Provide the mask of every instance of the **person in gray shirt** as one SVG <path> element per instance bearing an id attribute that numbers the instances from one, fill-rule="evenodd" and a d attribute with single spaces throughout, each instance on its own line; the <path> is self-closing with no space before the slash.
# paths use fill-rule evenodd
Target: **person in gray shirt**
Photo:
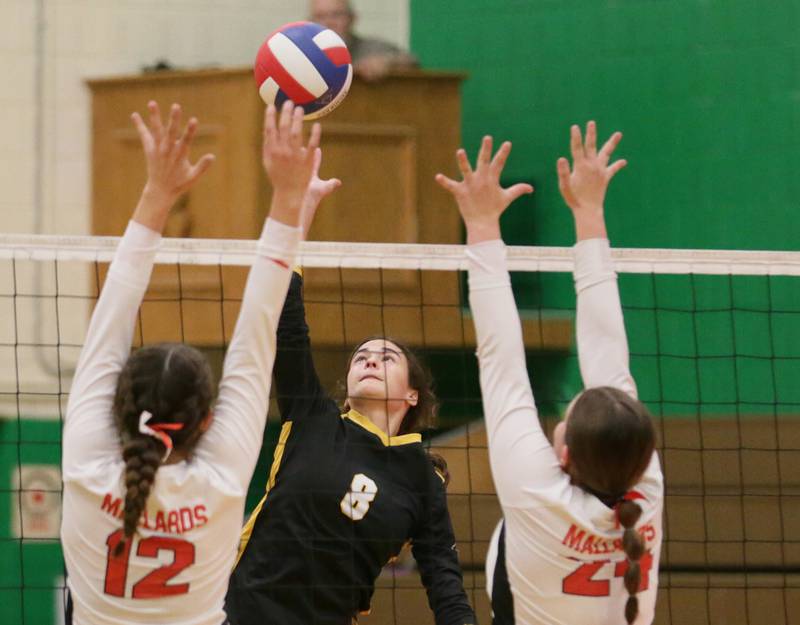
<path id="1" fill-rule="evenodd" d="M 318 23 L 336 32 L 345 42 L 351 54 L 355 75 L 369 81 L 380 80 L 393 70 L 418 67 L 417 58 L 393 44 L 379 39 L 361 37 L 353 31 L 357 16 L 349 0 L 310 0 L 309 11 L 311 21 Z"/>

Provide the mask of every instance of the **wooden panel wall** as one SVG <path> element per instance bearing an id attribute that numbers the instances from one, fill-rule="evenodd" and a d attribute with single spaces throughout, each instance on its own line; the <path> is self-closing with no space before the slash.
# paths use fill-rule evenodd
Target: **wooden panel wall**
<path id="1" fill-rule="evenodd" d="M 433 181 L 437 171 L 454 173 L 454 152 L 460 145 L 460 74 L 415 72 L 398 74 L 374 85 L 356 80 L 345 103 L 323 121 L 323 177 L 341 177 L 344 186 L 322 206 L 310 234 L 310 239 L 343 241 L 459 243 L 461 223 L 452 200 Z M 140 147 L 129 117 L 133 110 L 145 111 L 147 100 L 156 99 L 165 111 L 172 101 L 181 102 L 187 115 L 195 115 L 201 121 L 193 156 L 212 151 L 218 158 L 210 172 L 174 210 L 167 227 L 167 236 L 221 238 L 257 238 L 268 210 L 269 186 L 261 168 L 260 144 L 263 107 L 248 69 L 153 74 L 91 81 L 93 145 L 93 233 L 121 234 L 145 179 Z M 352 339 L 350 328 L 361 337 L 364 329 L 393 333 L 415 344 L 461 344 L 459 280 L 455 274 L 421 278 L 414 272 L 309 270 L 306 279 L 310 322 L 317 345 L 339 345 Z M 156 271 L 143 313 L 143 341 L 182 340 L 201 345 L 220 345 L 233 329 L 245 272 L 235 269 L 161 267 Z M 417 320 L 407 314 L 408 302 L 433 306 L 425 313 L 420 306 Z M 452 323 L 436 323 L 442 304 L 448 305 Z M 372 306 L 388 299 L 403 304 L 402 310 Z M 442 328 L 426 334 L 422 329 L 428 313 L 430 328 Z"/>

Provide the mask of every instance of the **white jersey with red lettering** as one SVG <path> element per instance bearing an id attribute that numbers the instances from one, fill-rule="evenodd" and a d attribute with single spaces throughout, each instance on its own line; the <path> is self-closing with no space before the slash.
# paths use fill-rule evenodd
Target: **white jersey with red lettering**
<path id="1" fill-rule="evenodd" d="M 569 480 L 540 425 L 528 376 L 520 322 L 506 267 L 505 247 L 500 240 L 469 246 L 470 303 L 476 328 L 482 393 L 492 472 L 505 520 L 505 562 L 513 599 L 514 619 L 517 625 L 572 625 L 576 624 L 617 625 L 625 623 L 624 610 L 628 595 L 622 580 L 628 564 L 621 544 L 622 532 L 613 509 Z M 585 387 L 613 386 L 636 397 L 636 387 L 629 371 L 627 342 L 616 280 L 607 239 L 580 241 L 575 247 L 575 280 L 577 295 L 577 342 L 580 368 Z M 662 539 L 663 477 L 656 452 L 642 479 L 628 494 L 644 510 L 636 527 L 645 540 L 647 552 L 640 562 L 642 572 L 637 625 L 650 624 L 654 617 L 660 550 Z"/>
<path id="2" fill-rule="evenodd" d="M 64 425 L 62 466 L 64 483 L 61 537 L 74 609 L 73 624 L 137 625 L 166 622 L 177 625 L 219 625 L 224 621 L 223 602 L 238 543 L 247 488 L 258 457 L 267 412 L 271 371 L 275 355 L 275 331 L 290 280 L 290 270 L 300 237 L 300 230 L 269 220 L 257 245 L 258 253 L 248 279 L 236 328 L 228 349 L 211 427 L 202 435 L 190 459 L 159 467 L 137 534 L 119 557 L 111 555 L 123 534 L 124 468 L 119 437 L 111 411 L 119 373 L 129 356 L 138 310 L 148 285 L 160 235 L 135 222 L 130 223 L 116 253 L 92 317 L 73 383 Z"/>

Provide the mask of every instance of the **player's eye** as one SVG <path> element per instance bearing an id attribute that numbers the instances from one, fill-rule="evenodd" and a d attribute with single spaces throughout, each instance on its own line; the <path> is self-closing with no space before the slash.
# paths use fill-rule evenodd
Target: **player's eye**
<path id="1" fill-rule="evenodd" d="M 362 362 L 366 360 L 366 356 L 362 354 L 361 355 L 357 355 L 354 359 L 354 362 L 358 363 Z"/>

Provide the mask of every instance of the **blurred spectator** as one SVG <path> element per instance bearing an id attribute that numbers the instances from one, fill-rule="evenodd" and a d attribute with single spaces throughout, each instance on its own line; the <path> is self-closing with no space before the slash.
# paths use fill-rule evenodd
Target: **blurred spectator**
<path id="1" fill-rule="evenodd" d="M 310 19 L 336 32 L 345 41 L 352 56 L 355 75 L 370 81 L 379 80 L 394 69 L 412 68 L 418 65 L 417 59 L 411 54 L 386 41 L 361 37 L 353 31 L 357 16 L 348 0 L 310 0 Z"/>

